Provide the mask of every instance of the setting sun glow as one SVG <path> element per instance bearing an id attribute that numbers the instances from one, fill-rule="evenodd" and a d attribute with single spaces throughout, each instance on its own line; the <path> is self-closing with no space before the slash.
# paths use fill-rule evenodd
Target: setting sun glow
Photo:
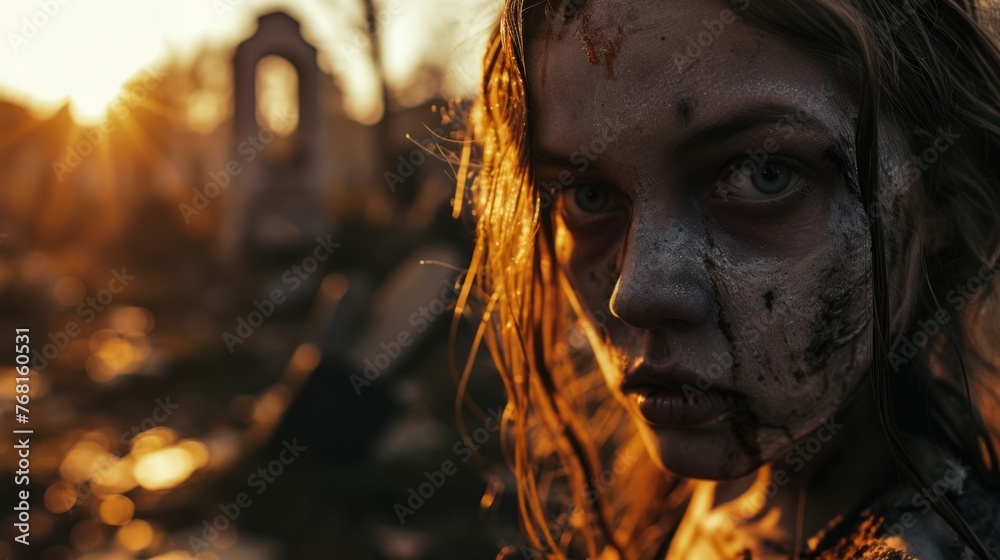
<path id="1" fill-rule="evenodd" d="M 1 87 L 10 91 L 13 97 L 26 97 L 36 105 L 49 106 L 69 101 L 74 119 L 92 124 L 101 119 L 128 79 L 162 54 L 162 45 L 151 39 L 147 27 L 155 22 L 141 4 L 119 0 L 93 0 L 84 4 L 64 0 L 45 5 L 35 2 L 8 2 L 2 7 L 5 37 Z"/>
<path id="2" fill-rule="evenodd" d="M 319 51 L 321 68 L 336 74 L 345 94 L 346 112 L 365 123 L 380 113 L 378 82 L 369 57 L 369 45 L 364 26 L 363 2 L 352 0 L 319 1 L 244 0 L 224 2 L 206 2 L 202 0 L 86 0 L 51 0 L 51 4 L 34 0 L 6 0 L 0 4 L 0 26 L 4 40 L 0 45 L 0 96 L 47 113 L 69 103 L 74 121 L 97 125 L 120 94 L 125 83 L 152 67 L 173 58 L 191 60 L 203 46 L 232 47 L 253 32 L 258 15 L 275 9 L 286 10 L 302 22 L 304 35 Z M 483 45 L 478 39 L 489 28 L 488 16 L 495 10 L 482 10 L 485 0 L 459 4 L 448 0 L 410 0 L 399 4 L 375 1 L 377 16 L 382 25 L 386 78 L 392 88 L 406 85 L 426 59 L 447 55 L 448 83 L 455 93 L 472 92 Z M 455 45 L 442 45 L 438 29 L 449 24 L 449 37 L 455 38 Z M 444 8 L 456 20 L 470 23 L 457 29 L 439 16 Z"/>

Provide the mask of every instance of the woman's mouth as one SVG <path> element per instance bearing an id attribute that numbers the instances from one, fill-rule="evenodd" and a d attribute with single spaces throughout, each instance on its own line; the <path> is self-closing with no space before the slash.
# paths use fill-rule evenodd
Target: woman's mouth
<path id="1" fill-rule="evenodd" d="M 714 390 L 702 391 L 690 386 L 684 387 L 646 387 L 630 396 L 637 401 L 639 411 L 648 423 L 656 427 L 673 428 L 699 428 L 712 426 L 728 418 L 734 410 L 734 396 L 729 392 Z"/>

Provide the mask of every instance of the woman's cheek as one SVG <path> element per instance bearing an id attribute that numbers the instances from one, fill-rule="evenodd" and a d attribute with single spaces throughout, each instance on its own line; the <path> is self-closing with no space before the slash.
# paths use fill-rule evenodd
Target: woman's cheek
<path id="1" fill-rule="evenodd" d="M 871 303 L 867 229 L 860 203 L 854 204 L 848 192 L 830 202 L 821 222 L 825 227 L 814 229 L 807 253 L 759 255 L 751 252 L 737 240 L 715 231 L 709 262 L 720 305 L 719 327 L 727 335 L 734 358 L 731 373 L 733 386 L 747 397 L 749 410 L 756 418 L 761 449 L 778 448 L 816 428 L 824 419 L 834 414 L 868 365 L 859 345 L 866 346 Z"/>
<path id="2" fill-rule="evenodd" d="M 608 305 L 620 272 L 622 240 L 624 234 L 615 223 L 605 223 L 603 228 L 591 228 L 586 232 L 573 232 L 558 218 L 556 224 L 556 245 L 557 259 L 567 272 L 570 281 L 581 305 L 592 314 L 599 312 L 608 313 Z"/>

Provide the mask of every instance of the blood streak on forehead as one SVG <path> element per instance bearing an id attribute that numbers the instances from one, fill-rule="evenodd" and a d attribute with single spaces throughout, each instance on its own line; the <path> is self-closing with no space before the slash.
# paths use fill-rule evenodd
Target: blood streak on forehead
<path id="1" fill-rule="evenodd" d="M 588 60 L 591 64 L 600 64 L 604 66 L 608 80 L 614 78 L 614 62 L 620 51 L 625 34 L 623 27 L 619 25 L 592 26 L 590 12 L 586 12 L 580 15 L 581 27 L 579 35 L 587 52 Z"/>
<path id="2" fill-rule="evenodd" d="M 582 44 L 582 54 L 590 64 L 604 66 L 608 80 L 614 78 L 614 63 L 621 49 L 626 33 L 626 23 L 636 23 L 628 18 L 632 11 L 629 4 L 610 6 L 605 3 L 582 0 L 562 0 L 556 9 L 546 13 L 554 14 L 549 19 L 551 30 L 558 42 L 569 36 Z"/>

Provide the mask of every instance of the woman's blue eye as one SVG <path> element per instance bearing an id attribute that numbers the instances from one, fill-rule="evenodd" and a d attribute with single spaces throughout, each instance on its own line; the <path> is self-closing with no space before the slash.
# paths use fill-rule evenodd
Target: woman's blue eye
<path id="1" fill-rule="evenodd" d="M 596 213 L 605 209 L 608 205 L 610 201 L 610 196 L 606 189 L 594 186 L 582 186 L 575 189 L 573 194 L 576 205 L 581 211 L 588 213 Z"/>
<path id="2" fill-rule="evenodd" d="M 762 164 L 752 160 L 745 160 L 740 166 L 730 166 L 731 173 L 726 180 L 717 182 L 715 192 L 716 196 L 724 201 L 731 198 L 755 201 L 761 201 L 777 198 L 784 193 L 796 188 L 802 178 L 790 165 L 777 161 L 766 161 Z"/>
<path id="3" fill-rule="evenodd" d="M 751 175 L 750 179 L 753 186 L 762 193 L 768 195 L 776 195 L 788 188 L 792 181 L 792 172 L 786 165 L 773 163 L 769 163 L 758 167 L 756 171 Z"/>

